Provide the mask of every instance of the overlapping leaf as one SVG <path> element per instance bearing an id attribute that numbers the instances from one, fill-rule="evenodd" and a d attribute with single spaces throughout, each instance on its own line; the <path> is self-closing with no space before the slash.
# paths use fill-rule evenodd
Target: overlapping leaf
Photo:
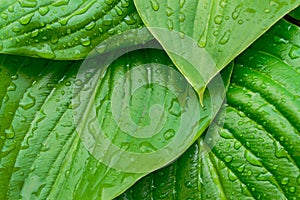
<path id="1" fill-rule="evenodd" d="M 194 0 L 190 1 L 182 0 L 178 1 L 166 0 L 134 0 L 135 4 L 140 15 L 145 24 L 164 47 L 175 64 L 184 75 L 199 94 L 201 98 L 207 84 L 212 78 L 232 60 L 252 43 L 278 20 L 290 11 L 300 5 L 298 0 L 266 1 L 257 0 L 253 1 L 243 0 L 244 1 L 236 0 L 231 1 L 221 0 L 214 0 L 210 1 L 202 0 Z M 193 39 L 200 50 L 199 51 L 191 50 L 191 44 L 186 43 L 186 37 Z M 187 60 L 183 60 L 181 56 L 173 52 L 175 46 L 180 49 L 181 54 L 189 54 L 191 59 Z M 179 32 L 180 37 L 170 37 L 175 32 Z M 198 60 L 194 64 L 192 60 Z M 170 30 L 168 32 L 161 30 Z"/>
<path id="2" fill-rule="evenodd" d="M 228 199 L 300 199 L 300 193 L 300 128 L 299 124 L 300 116 L 300 55 L 294 48 L 300 46 L 300 28 L 282 20 L 234 61 L 235 65 L 230 87 L 227 93 L 227 104 L 224 113 L 219 117 L 225 119 L 224 127 L 219 127 L 215 133 L 210 132 L 203 136 L 179 159 L 175 163 L 144 178 L 117 199 Z"/>

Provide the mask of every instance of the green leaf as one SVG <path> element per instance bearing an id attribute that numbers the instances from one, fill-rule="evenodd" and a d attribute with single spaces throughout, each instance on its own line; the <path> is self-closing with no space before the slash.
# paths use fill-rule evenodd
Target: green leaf
<path id="1" fill-rule="evenodd" d="M 269 1 L 253 0 L 255 1 L 241 0 L 226 1 L 224 0 L 213 0 L 209 1 L 203 0 L 193 0 L 189 1 L 183 0 L 178 1 L 156 0 L 133 0 L 144 23 L 163 46 L 175 64 L 198 93 L 201 99 L 206 86 L 211 79 L 232 60 L 252 43 L 277 21 L 290 11 L 300 5 L 298 0 Z M 184 54 L 189 54 L 189 59 L 181 58 Z"/>
<path id="2" fill-rule="evenodd" d="M 188 148 L 205 130 L 220 107 L 219 100 L 223 101 L 225 93 L 217 79 L 205 94 L 204 107 L 200 106 L 196 93 L 172 63 L 167 55 L 161 50 L 142 49 L 127 53 L 116 60 L 107 68 L 102 68 L 93 55 L 90 61 L 52 61 L 43 59 L 6 55 L 0 55 L 0 150 L 0 199 L 77 199 L 83 197 L 87 199 L 110 199 L 120 194 L 146 174 L 161 167 L 174 160 Z M 135 127 L 130 124 L 122 127 L 128 118 L 125 112 L 127 104 L 129 108 L 129 116 L 138 128 L 136 132 L 126 132 L 126 128 Z M 139 129 L 144 130 L 151 125 L 150 130 L 155 130 L 154 135 L 134 135 Z M 88 116 L 82 116 L 79 112 L 82 105 L 94 105 L 95 111 L 85 106 Z M 224 73 L 224 80 L 226 85 L 233 69 L 229 67 Z M 103 149 L 106 145 L 101 138 L 110 138 L 110 144 L 107 149 Z M 131 160 L 127 153 L 136 153 L 135 160 Z M 156 159 L 151 161 L 145 158 L 153 153 Z M 91 87 L 90 80 L 96 80 L 95 88 Z M 87 139 L 91 134 L 95 140 L 92 143 Z M 121 117 L 115 114 L 113 109 L 121 113 Z M 147 163 L 146 167 L 135 162 Z M 100 69 L 101 74 L 91 70 Z M 96 113 L 96 118 L 91 118 L 93 112 Z M 100 78 L 92 79 L 100 74 Z M 162 159 L 156 158 L 164 154 Z M 90 99 L 91 93 L 96 94 Z M 100 55 L 100 61 L 105 61 Z M 87 71 L 81 70 L 85 66 Z M 118 148 L 114 151 L 113 145 Z M 99 157 L 99 153 L 105 157 Z"/>
<path id="3" fill-rule="evenodd" d="M 289 15 L 298 20 L 300 20 L 300 7 L 297 7 L 296 9 L 289 13 Z"/>
<path id="4" fill-rule="evenodd" d="M 172 164 L 145 177 L 117 199 L 193 199 L 300 199 L 300 193 L 300 105 L 300 58 L 289 52 L 294 52 L 296 47 L 300 47 L 300 28 L 285 21 L 281 20 L 270 30 L 234 61 L 234 70 L 227 94 L 227 103 L 224 111 L 220 115 L 220 120 L 225 119 L 224 126 L 214 125 L 182 156 Z"/>
<path id="5" fill-rule="evenodd" d="M 93 48 L 111 36 L 133 29 L 144 26 L 131 0 L 78 0 L 74 1 L 66 0 L 39 0 L 35 1 L 27 0 L 13 1 L 0 0 L 0 10 L 1 14 L 0 21 L 0 52 L 6 54 L 22 55 L 61 60 L 75 60 L 85 58 Z M 149 37 L 151 34 L 147 34 L 143 37 Z"/>

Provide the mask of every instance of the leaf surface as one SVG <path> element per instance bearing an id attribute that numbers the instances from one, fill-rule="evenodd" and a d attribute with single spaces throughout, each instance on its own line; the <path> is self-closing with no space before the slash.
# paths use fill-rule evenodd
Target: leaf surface
<path id="1" fill-rule="evenodd" d="M 143 24 L 131 0 L 58 0 L 39 0 L 35 1 L 27 0 L 13 1 L 0 0 L 0 11 L 1 15 L 0 20 L 0 52 L 6 54 L 22 55 L 61 60 L 73 60 L 84 59 L 93 48 L 112 36 L 132 29 L 136 29 L 143 26 Z M 143 37 L 148 37 L 152 34 L 148 34 Z"/>
<path id="2" fill-rule="evenodd" d="M 208 82 L 222 69 L 239 54 L 243 51 L 277 21 L 290 11 L 300 5 L 299 0 L 267 1 L 256 0 L 254 1 L 242 0 L 244 1 L 236 0 L 232 1 L 218 0 L 206 1 L 208 0 L 194 0 L 190 1 L 182 0 L 178 1 L 166 0 L 133 0 L 144 23 L 163 46 L 175 64 L 199 94 L 201 100 L 202 95 Z M 182 58 L 183 53 L 191 55 L 188 60 Z M 193 42 L 187 42 L 187 40 L 193 40 Z"/>
<path id="3" fill-rule="evenodd" d="M 295 47 L 300 45 L 300 28 L 286 21 L 281 20 L 234 61 L 234 70 L 227 94 L 227 103 L 224 111 L 220 115 L 219 121 L 225 120 L 224 126 L 216 125 L 205 134 L 182 156 L 172 164 L 145 177 L 117 199 L 196 199 L 300 199 L 300 128 L 299 124 L 300 116 L 300 58 L 289 52 L 294 51 Z"/>
<path id="4" fill-rule="evenodd" d="M 110 199 L 120 194 L 139 179 L 146 174 L 163 166 L 172 161 L 185 151 L 204 131 L 218 110 L 214 101 L 207 92 L 204 99 L 204 107 L 200 106 L 196 93 L 184 78 L 177 70 L 168 57 L 162 50 L 137 50 L 124 55 L 111 64 L 108 68 L 103 68 L 103 77 L 96 80 L 96 89 L 88 89 L 89 85 L 87 81 L 97 72 L 91 71 L 85 71 L 83 79 L 78 74 L 84 62 L 79 61 L 54 61 L 43 59 L 6 55 L 0 55 L 0 77 L 1 81 L 0 90 L 0 186 L 0 199 L 75 199 L 84 197 L 88 199 Z M 105 149 L 100 153 L 112 162 L 100 161 L 94 150 L 99 150 L 94 146 L 103 145 L 102 140 L 96 140 L 92 144 L 84 138 L 85 130 L 78 125 L 74 116 L 78 116 L 76 106 L 95 104 L 96 119 L 90 120 L 92 110 L 88 110 L 88 116 L 80 118 L 80 122 L 87 124 L 88 132 L 97 138 L 102 134 L 109 138 L 112 145 L 117 146 L 122 155 L 113 160 L 111 156 L 112 148 Z M 131 132 L 127 133 L 123 126 L 122 121 L 129 120 L 122 115 L 118 121 L 111 108 L 117 108 L 118 113 L 124 112 L 126 105 L 129 105 L 130 119 L 141 129 L 150 125 L 151 130 L 157 130 L 157 134 L 151 135 L 146 138 L 135 135 Z M 144 157 L 161 149 L 165 149 L 168 154 L 164 160 L 148 160 Z M 148 166 L 138 165 L 127 156 L 128 152 L 138 154 L 141 163 L 148 163 Z M 83 91 L 96 92 L 94 99 L 83 95 L 84 99 L 75 98 Z M 211 95 L 220 95 L 220 87 L 210 91 Z M 224 72 L 227 84 L 231 71 Z M 114 94 L 123 96 L 114 101 Z M 87 69 L 99 69 L 98 64 Z M 179 127 L 188 125 L 182 133 Z M 97 132 L 97 124 L 102 130 Z M 174 143 L 178 139 L 186 141 Z M 131 89 L 137 85 L 140 86 L 135 90 Z M 158 128 L 161 120 L 163 126 Z M 135 76 L 137 71 L 140 76 Z M 96 125 L 90 123 L 96 121 Z M 117 161 L 116 165 L 112 164 Z"/>

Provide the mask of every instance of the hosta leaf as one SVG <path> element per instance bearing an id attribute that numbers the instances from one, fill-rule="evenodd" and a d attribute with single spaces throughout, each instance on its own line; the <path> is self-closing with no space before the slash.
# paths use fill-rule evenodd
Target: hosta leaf
<path id="1" fill-rule="evenodd" d="M 297 8 L 291 12 L 290 11 L 289 15 L 298 20 L 300 20 L 300 7 Z"/>
<path id="2" fill-rule="evenodd" d="M 196 93 L 174 66 L 163 50 L 137 50 L 124 55 L 118 59 L 107 68 L 101 69 L 101 77 L 96 80 L 96 88 L 91 89 L 88 80 L 97 72 L 93 71 L 85 71 L 83 80 L 78 76 L 84 63 L 80 61 L 52 61 L 41 59 L 7 55 L 0 55 L 0 78 L 1 82 L 0 89 L 0 199 L 110 199 L 116 196 L 133 184 L 144 175 L 165 165 L 173 160 L 186 150 L 206 128 L 220 107 L 215 100 L 222 96 L 221 85 L 214 85 L 213 89 L 206 93 L 204 100 L 204 107 L 200 106 Z M 127 133 L 123 126 L 122 122 L 128 120 L 122 114 L 118 121 L 113 113 L 116 108 L 118 113 L 123 113 L 126 109 L 128 104 L 130 116 L 140 130 L 152 124 L 151 130 L 157 131 L 155 135 L 145 138 L 131 135 L 139 131 Z M 84 127 L 78 126 L 75 116 L 79 116 L 78 109 L 82 104 L 95 106 L 95 111 L 86 108 L 88 116 L 80 118 L 79 124 L 88 124 L 88 134 L 92 134 L 96 140 L 92 144 L 85 139 Z M 98 146 L 105 145 L 102 140 L 97 141 L 101 134 L 110 139 L 110 143 L 122 153 L 120 157 L 110 156 L 114 149 L 111 147 L 100 152 L 96 151 Z M 147 160 L 147 156 L 164 148 L 168 154 L 163 159 Z M 137 154 L 138 161 L 147 165 L 137 164 L 127 156 L 128 152 Z M 111 162 L 100 162 L 97 152 L 105 155 Z M 95 69 L 99 70 L 100 62 L 90 63 L 88 70 Z M 228 82 L 231 73 L 230 68 L 224 74 L 224 81 Z M 87 91 L 96 95 L 92 98 L 79 93 Z M 104 132 L 99 132 L 92 122 L 96 122 Z M 94 111 L 96 115 L 96 120 L 89 121 Z M 113 95 L 122 95 L 115 102 Z M 184 127 L 184 131 L 180 131 L 180 127 Z M 132 89 L 138 85 L 137 90 Z M 158 118 L 162 110 L 162 115 Z"/>
<path id="3" fill-rule="evenodd" d="M 224 126 L 216 126 L 204 135 L 182 156 L 174 163 L 145 177 L 122 195 L 118 199 L 205 199 L 300 199 L 300 128 L 299 124 L 300 116 L 300 58 L 289 53 L 300 45 L 300 28 L 282 20 L 234 61 L 235 65 L 230 86 L 227 93 L 227 103 L 225 107 L 225 111 L 220 114 L 220 119 L 225 119 Z"/>
<path id="4" fill-rule="evenodd" d="M 29 0 L 11 1 L 1 0 L 0 3 L 0 52 L 4 53 L 39 57 L 51 59 L 66 60 L 82 59 L 86 57 L 91 50 L 100 43 L 113 35 L 143 26 L 143 24 L 140 19 L 131 0 L 42 0 L 37 0 L 33 1 Z"/>
<path id="5" fill-rule="evenodd" d="M 278 20 L 290 11 L 300 5 L 299 0 L 266 1 L 256 0 L 252 1 L 244 0 L 235 0 L 231 1 L 221 0 L 193 0 L 189 1 L 183 0 L 178 1 L 164 0 L 134 0 L 137 9 L 144 23 L 164 47 L 175 64 L 195 89 L 201 97 L 208 82 L 223 68 L 240 53 L 244 50 Z M 190 59 L 186 60 L 182 59 L 181 54 L 190 54 Z M 195 42 L 187 42 L 192 39 Z"/>

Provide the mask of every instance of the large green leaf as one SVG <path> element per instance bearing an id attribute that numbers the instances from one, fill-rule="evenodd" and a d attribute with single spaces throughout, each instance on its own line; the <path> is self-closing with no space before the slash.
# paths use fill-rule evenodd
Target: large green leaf
<path id="1" fill-rule="evenodd" d="M 89 88 L 88 80 L 97 72 L 85 71 L 83 80 L 78 76 L 85 62 L 78 61 L 52 61 L 41 59 L 7 55 L 0 56 L 0 150 L 0 199 L 78 199 L 83 197 L 87 199 L 111 199 L 119 194 L 147 173 L 162 167 L 176 158 L 192 144 L 207 127 L 219 108 L 215 103 L 215 99 L 221 95 L 220 85 L 209 91 L 211 99 L 207 91 L 204 100 L 204 107 L 200 106 L 196 93 L 174 66 L 163 50 L 137 50 L 122 56 L 107 68 L 103 68 L 102 75 L 96 82 L 96 88 Z M 96 140 L 92 145 L 86 142 L 84 127 L 78 126 L 74 113 L 78 117 L 77 108 L 83 105 L 95 105 L 96 121 L 103 132 L 98 132 L 97 127 L 91 124 L 90 117 L 93 110 L 86 109 L 88 115 L 80 119 L 80 123 L 87 123 L 88 132 L 97 138 L 103 133 L 110 139 L 110 143 L 119 148 L 121 156 L 115 159 L 111 154 L 113 148 L 104 149 L 101 153 L 111 162 L 102 159 L 100 163 L 96 146 L 102 144 L 102 140 Z M 130 116 L 137 126 L 142 129 L 150 124 L 157 133 L 147 138 L 132 137 L 133 132 L 126 133 L 119 122 L 126 120 L 123 116 L 119 121 L 114 118 L 113 109 L 117 108 L 117 112 L 123 113 L 128 104 Z M 164 148 L 168 154 L 154 162 L 145 158 L 151 153 L 155 153 Z M 147 163 L 147 167 L 139 164 L 127 157 L 127 152 L 136 153 L 139 157 L 141 163 Z M 83 99 L 78 99 L 79 93 L 88 91 L 96 94 L 93 98 L 83 95 Z M 88 70 L 93 69 L 99 70 L 97 64 L 91 62 Z M 113 101 L 115 90 L 121 95 L 117 102 Z M 224 72 L 228 84 L 231 73 L 230 69 Z M 137 90 L 132 89 L 136 84 L 140 84 Z M 156 118 L 158 113 L 162 113 L 161 118 Z M 184 127 L 184 131 L 180 131 L 180 127 Z M 132 95 L 129 91 L 135 91 Z"/>
<path id="2" fill-rule="evenodd" d="M 277 21 L 283 16 L 293 9 L 300 5 L 300 0 L 265 1 L 259 0 L 229 0 L 192 0 L 188 1 L 184 0 L 177 1 L 169 0 L 133 0 L 144 23 L 165 48 L 172 60 L 198 93 L 201 98 L 207 84 L 215 75 L 240 53 L 244 50 Z M 182 54 L 189 54 L 188 60 L 182 58 Z"/>
<path id="3" fill-rule="evenodd" d="M 300 28 L 282 20 L 234 61 L 235 65 L 230 87 L 227 93 L 227 104 L 225 110 L 219 118 L 225 120 L 224 126 L 217 126 L 205 134 L 182 156 L 174 163 L 145 177 L 117 199 L 155 199 L 255 199 L 300 199 L 300 79 Z"/>
<path id="4" fill-rule="evenodd" d="M 128 30 L 135 29 L 143 26 L 139 16 L 136 11 L 134 6 L 132 0 L 42 0 L 14 0 L 8 1 L 4 0 L 0 0 L 0 52 L 4 53 L 40 57 L 50 59 L 68 60 L 81 59 L 85 58 L 93 48 L 103 41 L 112 36 Z M 148 38 L 150 33 L 143 36 Z"/>

